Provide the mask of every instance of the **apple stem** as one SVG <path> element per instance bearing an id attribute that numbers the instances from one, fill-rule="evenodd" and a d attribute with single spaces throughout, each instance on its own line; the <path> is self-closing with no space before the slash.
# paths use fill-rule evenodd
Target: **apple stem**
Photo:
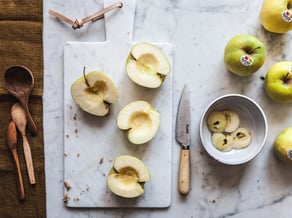
<path id="1" fill-rule="evenodd" d="M 83 72 L 83 76 L 86 84 L 90 89 L 90 86 L 86 77 L 85 73 L 85 69 L 86 69 L 84 65 Z"/>
<path id="2" fill-rule="evenodd" d="M 290 74 L 291 76 L 290 72 L 287 72 L 283 79 L 283 80 L 285 84 L 289 82 L 291 79 L 290 78 Z"/>
<path id="3" fill-rule="evenodd" d="M 249 54 L 253 54 L 255 50 L 262 48 L 259 46 L 257 47 L 252 49 L 247 52 Z"/>

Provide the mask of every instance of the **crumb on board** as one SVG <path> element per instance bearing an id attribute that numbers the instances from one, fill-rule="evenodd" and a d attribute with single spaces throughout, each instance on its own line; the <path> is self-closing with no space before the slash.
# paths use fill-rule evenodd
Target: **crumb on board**
<path id="1" fill-rule="evenodd" d="M 73 120 L 77 120 L 77 114 L 75 113 L 73 117 Z"/>
<path id="2" fill-rule="evenodd" d="M 69 195 L 67 194 L 69 193 L 65 193 L 63 199 L 64 204 L 65 203 L 69 203 L 68 202 L 70 199 Z"/>
<path id="3" fill-rule="evenodd" d="M 69 134 L 66 134 L 66 138 L 69 138 Z"/>
<path id="4" fill-rule="evenodd" d="M 78 129 L 76 129 L 73 131 L 77 134 L 78 133 Z"/>
<path id="5" fill-rule="evenodd" d="M 105 178 L 106 174 L 105 173 L 102 174 Z"/>
<path id="6" fill-rule="evenodd" d="M 78 202 L 79 202 L 80 199 L 77 197 L 73 199 L 73 201 Z"/>
<path id="7" fill-rule="evenodd" d="M 76 156 L 79 157 L 80 157 L 80 153 L 77 153 Z"/>
<path id="8" fill-rule="evenodd" d="M 89 192 L 89 187 L 88 188 L 87 186 L 86 191 Z"/>
<path id="9" fill-rule="evenodd" d="M 73 108 L 70 104 L 69 108 L 72 109 Z"/>
<path id="10" fill-rule="evenodd" d="M 64 185 L 68 192 L 71 188 L 72 188 L 70 184 L 66 181 L 64 181 Z"/>
<path id="11" fill-rule="evenodd" d="M 101 165 L 103 163 L 104 159 L 104 157 L 102 157 L 101 159 L 100 157 L 99 164 Z"/>
<path id="12" fill-rule="evenodd" d="M 65 151 L 64 153 L 64 157 L 67 157 L 68 155 Z"/>

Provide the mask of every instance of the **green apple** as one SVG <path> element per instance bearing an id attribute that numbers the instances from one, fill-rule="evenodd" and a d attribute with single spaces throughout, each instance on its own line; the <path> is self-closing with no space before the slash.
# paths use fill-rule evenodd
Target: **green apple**
<path id="1" fill-rule="evenodd" d="M 288 103 L 292 102 L 292 62 L 277 62 L 269 69 L 265 77 L 265 90 L 268 96 L 275 101 L 281 103 Z"/>
<path id="2" fill-rule="evenodd" d="M 228 70 L 233 73 L 239 76 L 249 76 L 257 71 L 261 68 L 265 61 L 266 55 L 266 50 L 264 44 L 260 40 L 253 36 L 249 35 L 242 34 L 234 37 L 226 44 L 224 52 L 224 62 Z"/>
<path id="3" fill-rule="evenodd" d="M 141 160 L 136 157 L 129 155 L 122 155 L 117 157 L 114 161 L 112 169 L 111 169 L 107 178 L 107 184 L 109 189 L 115 194 L 122 197 L 128 198 L 132 198 L 140 196 L 144 193 L 144 184 L 150 180 L 150 174 L 149 170 L 146 166 Z"/>
<path id="4" fill-rule="evenodd" d="M 274 152 L 277 158 L 278 158 L 284 162 L 291 164 L 292 164 L 292 127 L 288 127 L 284 129 L 279 133 L 274 142 L 273 149 Z"/>
<path id="5" fill-rule="evenodd" d="M 274 33 L 285 33 L 292 29 L 292 0 L 264 0 L 260 13 L 260 21 L 263 27 L 267 30 Z"/>
<path id="6" fill-rule="evenodd" d="M 96 71 L 92 71 L 86 75 L 85 74 L 74 82 L 71 86 L 71 95 L 76 104 L 83 110 L 93 115 L 98 116 L 104 116 L 109 113 L 109 108 L 111 104 L 117 102 L 118 98 L 118 92 L 116 87 L 112 80 L 105 74 L 101 72 Z"/>
<path id="7" fill-rule="evenodd" d="M 134 144 L 143 144 L 151 140 L 155 135 L 159 127 L 160 123 L 160 115 L 147 101 L 137 100 L 139 101 L 134 101 L 122 108 L 117 117 L 117 126 L 122 130 L 127 131 L 127 136 L 130 142 Z"/>
<path id="8" fill-rule="evenodd" d="M 126 62 L 126 70 L 127 74 L 132 81 L 141 86 L 151 88 L 156 88 L 160 86 L 163 82 L 165 78 L 170 72 L 171 68 L 170 64 L 168 60 L 161 50 L 157 47 L 148 43 L 142 42 L 134 45 L 131 50 Z"/>

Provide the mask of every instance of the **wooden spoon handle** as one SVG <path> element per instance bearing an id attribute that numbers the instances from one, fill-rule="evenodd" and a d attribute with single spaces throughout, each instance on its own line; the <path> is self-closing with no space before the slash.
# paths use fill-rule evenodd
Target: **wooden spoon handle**
<path id="1" fill-rule="evenodd" d="M 16 149 L 13 149 L 12 152 L 13 157 L 16 165 L 17 173 L 17 181 L 19 194 L 19 198 L 21 201 L 25 199 L 25 194 L 23 182 L 21 171 L 20 167 L 19 160 Z"/>
<path id="2" fill-rule="evenodd" d="M 190 153 L 189 149 L 182 149 L 180 155 L 179 174 L 179 183 L 178 185 L 179 193 L 185 195 L 189 193 L 190 187 Z"/>
<path id="3" fill-rule="evenodd" d="M 24 154 L 26 162 L 27 169 L 29 178 L 30 184 L 34 184 L 36 183 L 35 180 L 34 170 L 32 158 L 30 146 L 28 142 L 27 137 L 24 135 L 22 136 L 23 140 L 23 146 Z"/>
<path id="4" fill-rule="evenodd" d="M 35 123 L 28 108 L 26 110 L 25 108 L 27 115 L 28 129 L 31 131 L 32 135 L 37 135 L 37 128 Z"/>
<path id="5" fill-rule="evenodd" d="M 24 98 L 19 99 L 26 113 L 27 121 L 28 128 L 32 134 L 33 135 L 37 135 L 37 128 L 35 123 L 33 119 L 29 110 L 28 103 L 28 97 Z"/>

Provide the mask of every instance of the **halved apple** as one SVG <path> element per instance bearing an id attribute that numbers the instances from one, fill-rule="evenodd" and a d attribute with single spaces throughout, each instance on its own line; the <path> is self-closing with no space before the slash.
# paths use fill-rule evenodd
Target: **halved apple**
<path id="1" fill-rule="evenodd" d="M 146 166 L 141 160 L 136 157 L 129 155 L 121 155 L 116 158 L 107 178 L 107 184 L 110 190 L 115 194 L 122 197 L 128 198 L 132 198 L 140 196 L 144 193 L 144 183 L 150 180 L 150 172 Z"/>
<path id="2" fill-rule="evenodd" d="M 159 127 L 160 123 L 160 114 L 146 101 L 139 100 L 130 103 L 121 109 L 117 117 L 117 126 L 121 129 L 127 131 L 127 136 L 130 142 L 134 144 L 143 144 L 151 140 L 155 135 Z"/>
<path id="3" fill-rule="evenodd" d="M 86 75 L 85 74 L 73 83 L 71 87 L 71 94 L 73 99 L 78 106 L 83 110 L 87 112 L 96 116 L 104 116 L 108 114 L 110 105 L 118 100 L 118 93 L 117 89 L 115 85 L 109 77 L 105 74 L 101 72 L 96 71 L 92 71 Z"/>
<path id="4" fill-rule="evenodd" d="M 168 60 L 161 50 L 157 47 L 148 43 L 142 42 L 134 45 L 131 50 L 126 63 L 126 70 L 129 78 L 137 84 L 145 87 L 152 88 L 156 88 L 160 86 L 163 82 L 165 78 L 170 72 L 171 68 L 170 64 Z"/>

